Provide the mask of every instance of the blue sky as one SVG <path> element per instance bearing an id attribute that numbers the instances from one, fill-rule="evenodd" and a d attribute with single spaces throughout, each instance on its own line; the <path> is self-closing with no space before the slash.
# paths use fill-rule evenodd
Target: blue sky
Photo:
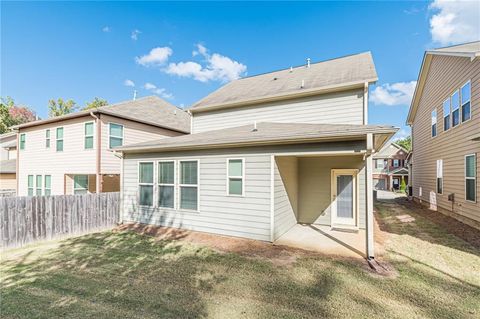
<path id="1" fill-rule="evenodd" d="M 408 132 L 404 125 L 410 98 L 425 49 L 478 39 L 478 2 L 464 3 L 453 5 L 442 1 L 430 2 L 369 2 L 265 3 L 209 2 L 205 3 L 121 2 L 38 2 L 1 2 L 1 96 L 11 96 L 20 104 L 28 105 L 42 118 L 47 117 L 48 100 L 54 98 L 71 98 L 81 105 L 97 96 L 106 99 L 111 103 L 131 99 L 135 88 L 140 96 L 156 94 L 176 105 L 186 107 L 235 77 L 262 73 L 303 64 L 308 56 L 314 62 L 365 51 L 372 51 L 379 78 L 376 87 L 371 88 L 370 123 L 392 124 L 403 128 L 400 136 Z"/>

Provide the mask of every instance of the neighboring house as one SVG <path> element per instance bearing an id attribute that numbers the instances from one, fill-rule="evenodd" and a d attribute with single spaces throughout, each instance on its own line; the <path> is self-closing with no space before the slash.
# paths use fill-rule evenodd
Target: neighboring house
<path id="1" fill-rule="evenodd" d="M 417 84 L 408 117 L 407 122 L 412 128 L 412 157 L 411 162 L 413 194 L 414 199 L 422 202 L 432 209 L 452 216 L 470 225 L 480 228 L 480 183 L 478 183 L 478 173 L 480 169 L 480 162 L 478 158 L 480 151 L 480 41 L 425 52 Z"/>
<path id="2" fill-rule="evenodd" d="M 368 250 L 367 255 L 373 257 L 372 153 L 383 145 L 397 130 L 390 126 L 367 125 L 368 103 L 368 86 L 378 78 L 369 52 L 241 79 L 233 81 L 196 103 L 190 110 L 193 116 L 193 134 L 120 147 L 118 151 L 123 153 L 123 221 L 169 226 L 273 242 L 299 223 L 325 225 L 348 231 L 367 233 Z"/>
<path id="3" fill-rule="evenodd" d="M 11 193 L 15 194 L 16 190 L 16 157 L 17 153 L 16 146 L 16 132 L 11 132 L 0 135 L 0 193 Z"/>
<path id="4" fill-rule="evenodd" d="M 391 191 L 400 189 L 402 180 L 404 180 L 406 186 L 408 183 L 408 169 L 406 166 L 406 159 L 408 152 L 407 150 L 395 143 L 388 143 L 381 150 L 374 155 L 374 161 L 373 184 L 375 189 L 380 190 L 387 190 Z"/>
<path id="5" fill-rule="evenodd" d="M 154 139 L 183 135 L 190 132 L 190 117 L 188 113 L 157 97 L 152 96 L 99 108 L 32 122 L 16 126 L 19 146 L 17 168 L 18 196 L 73 194 L 119 191 L 120 185 L 119 179 L 121 168 L 121 160 L 110 148 L 127 144 L 136 143 Z"/>

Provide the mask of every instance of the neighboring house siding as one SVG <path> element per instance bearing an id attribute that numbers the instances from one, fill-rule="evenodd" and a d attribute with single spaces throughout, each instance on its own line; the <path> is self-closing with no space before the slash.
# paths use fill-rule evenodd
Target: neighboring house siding
<path id="1" fill-rule="evenodd" d="M 5 173 L 1 173 L 3 174 L 0 174 L 0 190 L 15 190 L 16 188 L 16 174 Z"/>
<path id="2" fill-rule="evenodd" d="M 16 140 L 16 135 L 11 135 L 13 136 L 8 136 L 0 138 L 0 160 L 5 160 L 12 159 L 16 158 L 16 148 L 7 148 L 12 142 Z"/>
<path id="3" fill-rule="evenodd" d="M 413 124 L 413 160 L 412 164 L 413 184 L 413 196 L 429 203 L 433 209 L 438 209 L 448 212 L 452 212 L 452 204 L 447 198 L 450 193 L 455 193 L 455 202 L 453 206 L 453 213 L 475 221 L 480 222 L 480 182 L 478 182 L 478 176 L 480 172 L 480 142 L 470 140 L 473 136 L 480 133 L 480 59 L 478 58 L 472 61 L 468 58 L 441 56 L 433 56 L 423 92 Z M 451 128 L 445 133 L 443 127 L 443 109 L 442 104 L 445 99 L 470 79 L 471 81 L 471 120 Z M 476 191 L 477 203 L 465 201 L 464 162 L 464 155 L 477 153 L 477 187 Z M 443 195 L 436 194 L 436 162 L 439 158 L 443 160 Z M 437 112 L 437 137 L 431 138 L 431 113 L 434 108 Z M 420 197 L 420 187 L 423 191 Z"/>
<path id="4" fill-rule="evenodd" d="M 279 157 L 275 159 L 274 174 L 274 239 L 276 239 L 286 232 L 297 223 L 298 195 L 298 159 L 295 157 Z"/>
<path id="5" fill-rule="evenodd" d="M 124 133 L 123 145 L 133 144 L 173 136 L 183 135 L 183 133 L 176 132 L 158 127 L 152 126 L 137 122 L 109 116 L 105 115 L 101 115 L 101 130 L 102 134 L 101 173 L 104 174 L 118 174 L 120 171 L 120 159 L 115 156 L 113 152 L 109 151 L 109 123 L 114 123 L 123 125 L 123 135 Z"/>
<path id="6" fill-rule="evenodd" d="M 193 120 L 193 133 L 251 124 L 255 121 L 260 122 L 308 123 L 345 124 L 363 124 L 363 89 L 343 92 L 326 94 L 315 96 L 254 105 L 231 108 L 227 108 L 222 110 L 194 113 Z"/>

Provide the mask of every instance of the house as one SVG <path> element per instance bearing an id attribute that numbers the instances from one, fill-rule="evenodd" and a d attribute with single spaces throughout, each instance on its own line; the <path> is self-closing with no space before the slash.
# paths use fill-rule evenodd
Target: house
<path id="1" fill-rule="evenodd" d="M 368 125 L 368 88 L 377 78 L 371 54 L 369 52 L 312 64 L 308 61 L 306 65 L 232 81 L 193 105 L 189 110 L 192 114 L 192 134 L 123 146 L 114 150 L 122 153 L 123 162 L 122 181 L 123 221 L 167 226 L 273 242 L 293 231 L 307 232 L 315 228 L 318 233 L 329 232 L 333 229 L 364 235 L 357 242 L 365 243 L 366 249 L 362 254 L 373 258 L 373 249 L 372 156 L 397 130 L 390 126 Z"/>
<path id="2" fill-rule="evenodd" d="M 407 122 L 412 128 L 411 184 L 413 189 L 413 198 L 434 210 L 452 216 L 469 225 L 480 228 L 480 185 L 477 180 L 480 164 L 478 158 L 480 151 L 480 41 L 433 50 L 426 51 L 408 116 Z"/>
<path id="3" fill-rule="evenodd" d="M 119 179 L 121 168 L 121 161 L 115 153 L 109 150 L 113 147 L 150 140 L 187 134 L 190 130 L 190 116 L 184 111 L 157 97 L 152 96 L 94 109 L 27 123 L 13 127 L 18 133 L 17 178 L 19 196 L 75 194 L 119 191 L 120 186 Z"/>
<path id="4" fill-rule="evenodd" d="M 374 160 L 373 185 L 376 190 L 388 190 L 390 191 L 399 190 L 403 179 L 406 186 L 408 183 L 408 169 L 406 165 L 406 158 L 409 152 L 399 145 L 393 142 L 387 144 L 373 156 Z"/>
<path id="5" fill-rule="evenodd" d="M 17 153 L 16 148 L 16 132 L 10 132 L 0 135 L 0 193 L 4 193 L 15 194 L 16 190 L 16 157 Z"/>

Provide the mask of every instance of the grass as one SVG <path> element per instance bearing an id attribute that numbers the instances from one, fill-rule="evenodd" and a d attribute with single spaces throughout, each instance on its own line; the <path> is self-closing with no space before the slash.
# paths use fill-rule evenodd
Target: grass
<path id="1" fill-rule="evenodd" d="M 449 234 L 414 212 L 406 210 L 400 206 L 386 203 L 377 205 L 381 229 L 388 234 L 385 259 L 396 269 L 396 275 L 380 276 L 373 273 L 361 261 L 322 256 L 300 256 L 290 265 L 278 265 L 265 258 L 249 258 L 233 253 L 220 253 L 205 247 L 182 241 L 168 240 L 161 241 L 132 232 L 105 232 L 11 250 L 3 254 L 0 267 L 1 283 L 1 318 L 115 318 L 303 318 L 479 318 L 480 312 L 480 252 L 465 242 Z M 407 213 L 416 218 L 414 222 L 402 223 L 394 216 Z"/>

